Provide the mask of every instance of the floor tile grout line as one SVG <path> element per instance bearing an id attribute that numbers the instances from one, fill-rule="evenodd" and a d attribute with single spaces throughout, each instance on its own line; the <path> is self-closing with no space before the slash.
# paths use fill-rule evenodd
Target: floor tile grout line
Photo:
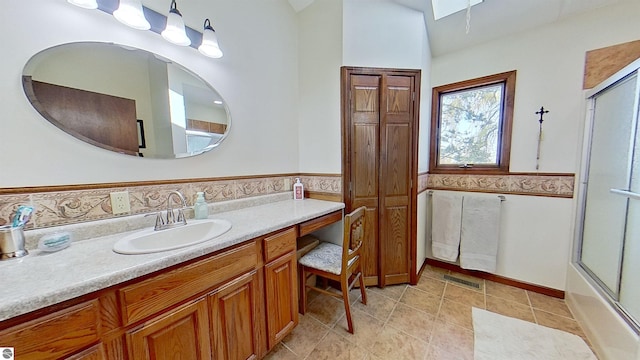
<path id="1" fill-rule="evenodd" d="M 391 310 L 387 316 L 384 322 L 382 327 L 384 328 L 388 323 L 390 319 L 398 305 L 399 304 L 399 300 L 396 300 Z"/>
<path id="2" fill-rule="evenodd" d="M 437 312 L 436 313 L 436 322 L 439 318 L 440 312 L 443 304 L 446 291 L 446 290 L 449 285 L 450 284 L 446 283 L 442 293 L 441 296 L 440 301 Z"/>
<path id="3" fill-rule="evenodd" d="M 540 325 L 535 311 L 528 291 L 525 290 L 526 297 L 529 304 L 530 310 L 533 316 L 534 322 L 536 324 Z"/>
<path id="4" fill-rule="evenodd" d="M 428 313 L 405 304 L 400 301 L 404 296 L 406 294 L 407 290 L 410 285 L 405 286 L 400 295 L 397 299 L 386 297 L 394 301 L 394 305 L 386 319 L 383 323 L 382 328 L 383 329 L 387 326 L 399 332 L 405 336 L 409 337 L 417 341 L 421 342 L 425 344 L 425 358 L 428 354 L 428 350 L 433 334 L 433 330 L 431 333 L 428 340 L 421 339 L 398 328 L 390 324 L 389 323 L 395 311 L 400 304 L 424 313 L 428 314 Z M 370 353 L 371 355 L 376 356 L 374 353 Z M 379 294 L 384 296 L 384 294 L 377 293 Z M 372 316 L 373 318 L 377 317 Z M 430 293 L 424 292 L 428 294 Z"/>
<path id="5" fill-rule="evenodd" d="M 329 328 L 329 331 L 327 331 L 313 347 L 311 351 L 304 357 L 303 356 L 303 360 L 309 359 L 309 357 L 317 347 L 328 335 L 331 330 L 331 328 Z M 294 353 L 295 355 L 295 352 Z"/>
<path id="6" fill-rule="evenodd" d="M 487 299 L 487 290 L 486 281 L 487 280 L 483 279 L 483 289 L 484 305 L 484 309 L 486 310 L 488 306 Z"/>
<path id="7" fill-rule="evenodd" d="M 316 321 L 320 326 L 326 328 L 327 332 L 317 342 L 316 341 L 311 349 L 311 351 L 307 355 L 302 358 L 306 359 L 320 343 L 326 336 L 331 329 L 332 331 L 331 327 L 325 324 L 320 320 L 315 317 L 311 314 L 309 313 L 302 316 L 309 316 L 312 321 Z M 290 351 L 297 357 L 299 358 L 301 356 L 291 348 L 285 341 L 281 341 L 281 344 L 287 348 Z"/>
<path id="8" fill-rule="evenodd" d="M 345 312 L 338 320 L 334 326 L 330 328 L 330 331 L 337 335 L 338 336 L 344 339 L 351 344 L 355 346 L 360 346 L 362 345 L 358 344 L 348 337 L 336 330 L 337 323 L 345 317 L 346 317 L 346 313 Z M 375 320 L 381 320 L 374 316 L 362 310 L 354 308 L 352 314 L 353 316 L 353 312 L 358 312 Z M 366 352 L 365 356 L 368 355 L 376 355 L 369 351 L 369 349 L 364 348 L 365 352 Z M 356 331 L 355 326 L 354 324 L 354 332 Z M 347 334 L 349 334 L 348 331 Z"/>
<path id="9" fill-rule="evenodd" d="M 283 347 L 284 347 L 295 356 L 300 356 L 283 341 L 281 343 Z M 314 347 L 315 349 L 315 344 Z"/>

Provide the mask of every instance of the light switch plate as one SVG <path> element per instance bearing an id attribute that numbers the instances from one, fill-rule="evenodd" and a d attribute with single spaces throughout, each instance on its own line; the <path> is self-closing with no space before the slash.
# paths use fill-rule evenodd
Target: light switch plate
<path id="1" fill-rule="evenodd" d="M 119 192 L 114 192 L 110 193 L 112 212 L 115 215 L 130 212 L 130 207 L 129 196 L 128 191 L 121 191 Z"/>

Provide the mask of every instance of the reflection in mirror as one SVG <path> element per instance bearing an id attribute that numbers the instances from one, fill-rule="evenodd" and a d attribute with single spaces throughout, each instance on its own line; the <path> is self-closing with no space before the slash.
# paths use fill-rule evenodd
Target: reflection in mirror
<path id="1" fill-rule="evenodd" d="M 230 129 L 230 118 L 228 110 L 220 95 L 211 86 L 188 70 L 161 56 L 143 50 L 107 43 L 86 42 L 65 44 L 47 49 L 33 56 L 25 66 L 23 74 L 24 90 L 35 109 L 49 121 L 61 129 L 79 139 L 100 147 L 125 154 L 155 158 L 178 158 L 201 154 L 217 146 L 226 136 Z"/>

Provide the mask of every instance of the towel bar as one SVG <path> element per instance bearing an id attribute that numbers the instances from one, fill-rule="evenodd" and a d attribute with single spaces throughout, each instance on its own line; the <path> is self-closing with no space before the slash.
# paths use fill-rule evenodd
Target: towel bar
<path id="1" fill-rule="evenodd" d="M 506 197 L 503 195 L 498 195 L 499 199 L 502 201 L 506 201 Z M 429 190 L 428 193 L 429 196 L 432 196 L 434 192 L 433 190 Z"/>

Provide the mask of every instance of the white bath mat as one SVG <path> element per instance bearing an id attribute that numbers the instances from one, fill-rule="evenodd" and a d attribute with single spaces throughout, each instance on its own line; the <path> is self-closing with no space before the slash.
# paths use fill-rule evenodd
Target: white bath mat
<path id="1" fill-rule="evenodd" d="M 526 321 L 497 314 L 477 308 L 472 308 L 475 344 L 474 345 L 474 360 L 556 360 L 598 360 L 583 339 L 578 336 L 563 331 L 542 326 Z"/>

